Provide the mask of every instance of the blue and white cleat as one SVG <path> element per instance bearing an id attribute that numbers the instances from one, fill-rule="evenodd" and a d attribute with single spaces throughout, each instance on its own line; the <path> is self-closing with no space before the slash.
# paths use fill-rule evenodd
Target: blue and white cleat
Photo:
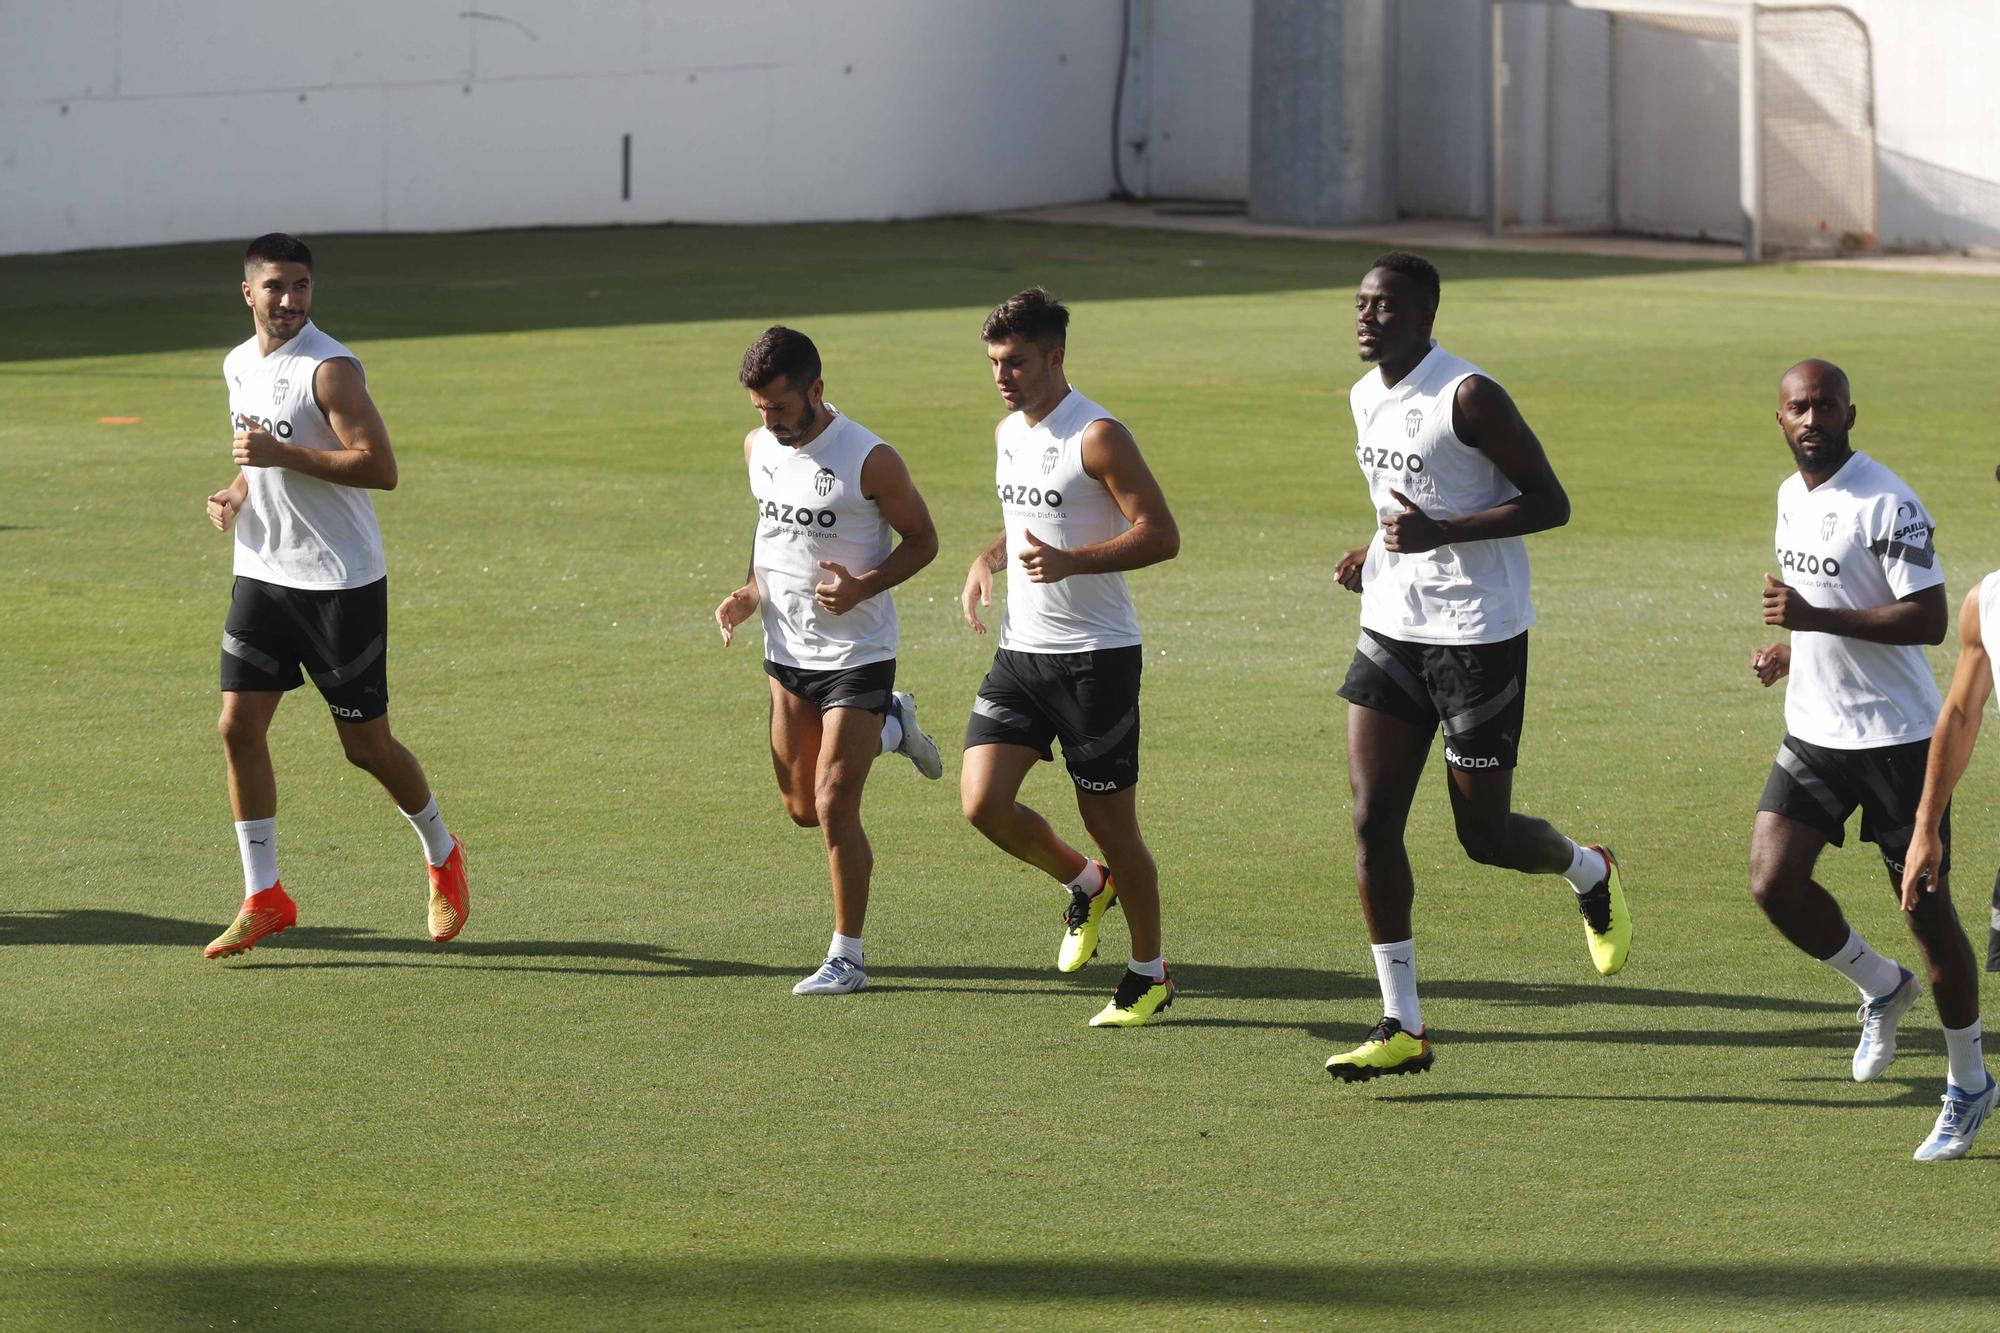
<path id="1" fill-rule="evenodd" d="M 859 964 L 843 956 L 830 956 L 821 965 L 817 971 L 794 986 L 792 993 L 796 995 L 821 995 L 848 994 L 865 989 L 868 984 L 867 974 Z"/>
<path id="2" fill-rule="evenodd" d="M 1931 1134 L 1914 1152 L 1914 1159 L 1920 1161 L 1954 1160 L 1966 1156 L 1982 1123 L 2000 1099 L 2000 1083 L 1989 1072 L 1985 1089 L 1977 1095 L 1969 1093 L 1948 1081 L 1941 1112 Z"/>
<path id="3" fill-rule="evenodd" d="M 943 769 L 941 753 L 933 738 L 921 729 L 917 721 L 914 698 L 910 693 L 893 690 L 891 698 L 892 707 L 902 727 L 902 740 L 895 750 L 910 759 L 920 774 L 927 779 L 935 780 L 941 777 Z"/>
<path id="4" fill-rule="evenodd" d="M 1898 1024 L 1920 991 L 1920 984 L 1913 973 L 1899 966 L 1901 978 L 1897 988 L 1884 998 L 1862 1002 L 1856 1014 L 1862 1025 L 1862 1034 L 1853 1057 L 1852 1074 L 1855 1082 L 1864 1083 L 1877 1078 L 1896 1058 Z"/>

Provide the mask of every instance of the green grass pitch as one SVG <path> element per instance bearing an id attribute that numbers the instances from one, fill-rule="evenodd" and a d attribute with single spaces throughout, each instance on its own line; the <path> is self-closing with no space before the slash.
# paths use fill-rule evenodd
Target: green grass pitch
<path id="1" fill-rule="evenodd" d="M 310 690 L 279 712 L 280 853 L 301 926 L 226 965 L 198 954 L 235 908 L 239 881 L 212 719 L 230 555 L 200 505 L 230 474 L 220 356 L 248 333 L 232 245 L 0 260 L 0 1327 L 229 1328 L 1297 1326 L 1923 1327 L 1987 1323 L 2000 1305 L 2000 1128 L 1955 1166 L 1909 1161 L 1936 1113 L 1944 1059 L 1929 999 L 1911 1013 L 1901 1061 L 1876 1085 L 1851 1084 L 1852 992 L 1766 925 L 1745 889 L 1749 819 L 1783 722 L 1748 670 L 1786 451 L 1771 417 L 1781 369 L 1808 354 L 1845 364 L 1861 411 L 1855 442 L 1901 472 L 1936 511 L 1953 602 L 1999 559 L 2000 284 L 1972 279 L 1445 253 L 1440 338 L 1511 388 L 1573 495 L 1571 525 L 1531 539 L 1539 611 L 1519 805 L 1622 854 L 1639 932 L 1627 971 L 1597 979 L 1566 888 L 1469 864 L 1452 841 L 1439 770 L 1412 817 L 1420 972 L 1440 1055 L 1430 1075 L 1349 1089 L 1320 1069 L 1379 1012 L 1352 882 L 1339 684 L 1357 608 L 1329 577 L 1334 554 L 1370 531 L 1344 393 L 1356 374 L 1348 299 L 1368 251 L 1303 243 L 957 222 L 873 227 L 636 230 L 320 240 L 317 318 L 364 357 L 403 465 L 401 489 L 377 499 L 391 564 L 393 716 L 470 849 L 475 916 L 456 945 L 428 944 L 417 842 L 370 779 L 347 767 Z M 1126 943 L 1115 915 L 1098 964 L 1057 975 L 1058 895 L 984 843 L 957 815 L 958 736 L 992 643 L 965 630 L 954 603 L 967 561 L 998 531 L 980 317 L 1031 281 L 1072 300 L 1071 379 L 1133 426 L 1183 526 L 1181 558 L 1133 578 L 1148 645 L 1142 811 L 1159 859 L 1180 1002 L 1156 1029 L 1089 1031 Z M 746 342 L 777 320 L 804 327 L 824 349 L 830 399 L 901 448 L 941 527 L 943 555 L 903 590 L 901 675 L 948 754 L 944 784 L 881 764 L 866 809 L 878 863 L 868 939 L 873 990 L 849 1001 L 791 998 L 831 926 L 822 850 L 775 799 L 756 640 L 722 650 L 709 616 L 744 570 L 751 519 L 738 442 L 752 418 L 734 371 Z M 1977 756 L 1958 803 L 1959 900 L 1981 953 L 2000 838 L 2000 755 Z M 1854 841 L 1821 868 L 1864 935 L 1912 960 L 1872 850 Z M 1044 767 L 1026 795 L 1079 837 L 1065 782 Z"/>

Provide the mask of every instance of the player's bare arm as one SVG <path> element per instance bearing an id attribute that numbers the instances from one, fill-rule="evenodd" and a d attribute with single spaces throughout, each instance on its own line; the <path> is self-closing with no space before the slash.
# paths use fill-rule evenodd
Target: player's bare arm
<path id="1" fill-rule="evenodd" d="M 819 563 L 829 578 L 815 586 L 815 600 L 832 614 L 842 614 L 871 597 L 892 590 L 929 564 L 939 550 L 938 536 L 926 506 L 898 452 L 884 443 L 871 450 L 861 468 L 861 483 L 864 496 L 875 503 L 882 516 L 899 535 L 900 541 L 882 562 L 872 570 L 852 571 L 835 562 Z"/>
<path id="2" fill-rule="evenodd" d="M 1813 606 L 1793 588 L 1766 574 L 1762 593 L 1763 623 L 1797 631 L 1819 632 L 1891 645 L 1937 645 L 1943 642 L 1950 621 L 1945 586 L 1936 584 L 1885 606 L 1861 608 L 1826 608 Z"/>
<path id="3" fill-rule="evenodd" d="M 1976 584 L 1962 605 L 1960 621 L 1961 651 L 1931 739 L 1924 784 L 1901 885 L 1901 906 L 1906 912 L 1918 906 L 1920 892 L 1935 892 L 1942 857 L 1941 821 L 1973 752 L 1985 709 L 1994 689 L 1989 655 L 1984 647 L 1979 604 L 1980 589 Z"/>
<path id="4" fill-rule="evenodd" d="M 1159 486 L 1129 430 L 1116 421 L 1104 419 L 1085 429 L 1080 452 L 1085 473 L 1104 485 L 1130 525 L 1123 533 L 1106 541 L 1068 549 L 1043 544 L 1030 529 L 1025 536 L 1029 547 L 1018 557 L 1024 571 L 1034 582 L 1053 583 L 1076 574 L 1101 574 L 1138 569 L 1174 558 L 1179 552 L 1179 531 Z"/>
<path id="5" fill-rule="evenodd" d="M 248 490 L 247 479 L 240 470 L 229 486 L 209 496 L 206 502 L 206 513 L 209 520 L 219 531 L 228 532 L 239 514 Z"/>
<path id="6" fill-rule="evenodd" d="M 333 483 L 367 489 L 394 490 L 398 480 L 397 466 L 386 427 L 367 390 L 361 370 L 355 362 L 342 358 L 322 362 L 315 373 L 313 388 L 315 398 L 342 447 L 335 449 L 312 449 L 283 443 L 253 419 L 240 416 L 233 444 L 234 461 L 241 467 L 281 467 Z"/>
<path id="7" fill-rule="evenodd" d="M 1004 531 L 972 561 L 961 596 L 961 610 L 967 624 L 977 633 L 984 634 L 988 632 L 974 608 L 975 603 L 981 607 L 990 607 L 994 574 L 1004 567 L 1006 555 L 1006 540 Z"/>
<path id="8" fill-rule="evenodd" d="M 1502 386 L 1484 376 L 1474 374 L 1461 382 L 1453 401 L 1453 431 L 1461 441 L 1485 454 L 1519 493 L 1505 502 L 1474 514 L 1444 519 L 1433 518 L 1400 492 L 1390 492 L 1405 509 L 1383 521 L 1385 550 L 1401 553 L 1421 553 L 1448 544 L 1526 535 L 1566 525 L 1571 512 L 1569 500 L 1540 443 Z"/>
<path id="9" fill-rule="evenodd" d="M 733 642 L 733 630 L 758 610 L 761 599 L 755 580 L 754 570 L 756 530 L 753 523 L 751 553 L 743 584 L 726 596 L 716 608 L 715 618 L 725 648 Z M 743 445 L 746 468 L 749 461 L 757 429 L 753 429 L 745 434 Z"/>

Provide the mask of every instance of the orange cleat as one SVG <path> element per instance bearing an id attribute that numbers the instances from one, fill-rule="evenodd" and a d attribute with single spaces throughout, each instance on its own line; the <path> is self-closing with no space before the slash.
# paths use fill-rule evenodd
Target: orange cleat
<path id="1" fill-rule="evenodd" d="M 257 943 L 297 924 L 297 905 L 283 889 L 280 882 L 272 885 L 247 897 L 233 923 L 204 949 L 204 957 L 212 959 L 248 951 Z"/>
<path id="2" fill-rule="evenodd" d="M 469 886 L 466 874 L 462 842 L 453 834 L 453 849 L 443 867 L 428 867 L 430 893 L 429 900 L 429 930 L 432 941 L 440 943 L 449 941 L 461 931 L 469 918 Z"/>

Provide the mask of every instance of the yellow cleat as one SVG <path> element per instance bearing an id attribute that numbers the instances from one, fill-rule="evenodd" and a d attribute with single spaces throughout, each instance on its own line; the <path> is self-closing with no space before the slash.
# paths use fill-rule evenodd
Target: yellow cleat
<path id="1" fill-rule="evenodd" d="M 1072 899 L 1063 916 L 1065 932 L 1059 947 L 1058 969 L 1065 973 L 1077 971 L 1097 955 L 1099 928 L 1103 918 L 1116 899 L 1116 889 L 1109 872 L 1099 863 L 1104 875 L 1103 884 L 1095 894 L 1086 896 L 1081 890 L 1072 890 Z"/>
<path id="2" fill-rule="evenodd" d="M 1346 1082 L 1362 1082 L 1389 1075 L 1420 1073 L 1429 1070 L 1434 1062 L 1434 1053 L 1424 1033 L 1412 1034 L 1404 1030 L 1399 1020 L 1385 1016 L 1360 1046 L 1331 1058 L 1325 1067 L 1331 1076 Z"/>
<path id="3" fill-rule="evenodd" d="M 1579 909 L 1585 920 L 1587 945 L 1595 968 L 1602 975 L 1613 975 L 1625 966 L 1632 936 L 1632 923 L 1615 857 L 1608 848 L 1594 845 L 1589 849 L 1601 853 L 1607 864 L 1606 880 L 1596 887 L 1578 896 Z"/>
<path id="4" fill-rule="evenodd" d="M 1175 987 L 1170 975 L 1158 981 L 1128 968 L 1106 1007 L 1088 1021 L 1091 1027 L 1135 1027 L 1143 1025 L 1168 1008 L 1174 1000 Z"/>

